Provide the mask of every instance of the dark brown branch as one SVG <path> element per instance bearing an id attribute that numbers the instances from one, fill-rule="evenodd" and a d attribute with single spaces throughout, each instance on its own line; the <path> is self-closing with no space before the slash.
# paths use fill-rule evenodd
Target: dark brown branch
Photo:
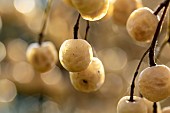
<path id="1" fill-rule="evenodd" d="M 40 30 L 38 41 L 39 45 L 41 45 L 44 37 L 45 31 L 47 25 L 47 21 L 49 16 L 50 8 L 51 10 L 52 0 L 48 0 L 47 7 L 46 7 L 44 12 L 43 23 L 41 31 Z"/>
<path id="2" fill-rule="evenodd" d="M 157 103 L 155 101 L 153 104 L 153 113 L 157 113 Z"/>
<path id="3" fill-rule="evenodd" d="M 163 0 L 165 1 L 161 3 L 154 12 L 154 15 L 158 15 L 158 14 L 165 5 L 168 4 L 169 0 Z"/>
<path id="4" fill-rule="evenodd" d="M 134 75 L 131 86 L 130 97 L 129 101 L 133 102 L 135 100 L 133 98 L 135 85 L 135 80 L 138 74 L 138 72 L 142 62 L 146 55 L 149 51 L 149 48 L 143 55 L 140 61 L 134 74 Z"/>
<path id="5" fill-rule="evenodd" d="M 165 0 L 164 3 L 161 4 L 164 4 L 165 9 L 164 10 L 160 20 L 157 26 L 157 28 L 154 35 L 152 42 L 150 46 L 149 57 L 150 66 L 155 66 L 156 65 L 155 60 L 155 55 L 154 55 L 156 43 L 158 38 L 158 36 L 160 32 L 160 30 L 162 26 L 168 7 L 169 3 L 170 0 Z"/>
<path id="6" fill-rule="evenodd" d="M 79 14 L 75 25 L 74 26 L 74 39 L 78 39 L 78 34 L 79 26 L 79 22 L 81 15 Z"/>

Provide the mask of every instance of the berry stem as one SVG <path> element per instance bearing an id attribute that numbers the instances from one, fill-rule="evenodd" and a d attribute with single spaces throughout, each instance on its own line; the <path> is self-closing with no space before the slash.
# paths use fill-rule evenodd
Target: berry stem
<path id="1" fill-rule="evenodd" d="M 164 5 L 164 9 L 165 8 L 162 15 L 160 20 L 157 26 L 157 28 L 154 35 L 152 42 L 150 46 L 149 57 L 150 66 L 155 66 L 156 65 L 155 60 L 155 53 L 154 55 L 157 40 L 159 35 L 160 31 L 161 28 L 166 14 L 169 4 L 169 2 L 170 0 L 166 0 L 162 3 L 160 4 Z M 163 6 L 162 7 L 163 9 Z M 158 8 L 159 10 L 159 7 Z"/>
<path id="2" fill-rule="evenodd" d="M 81 15 L 79 14 L 75 25 L 74 26 L 74 39 L 78 39 L 78 34 L 79 26 L 79 22 Z"/>
<path id="3" fill-rule="evenodd" d="M 164 2 L 162 2 L 154 12 L 154 15 L 158 15 L 158 14 L 161 10 L 169 1 L 170 0 L 164 0 Z"/>
<path id="4" fill-rule="evenodd" d="M 155 101 L 153 104 L 153 113 L 157 113 L 157 103 Z"/>
<path id="5" fill-rule="evenodd" d="M 87 22 L 86 20 L 87 24 L 85 35 L 85 40 L 87 40 L 87 37 L 89 29 L 90 27 L 88 19 Z"/>
<path id="6" fill-rule="evenodd" d="M 139 69 L 144 58 L 149 51 L 150 47 L 143 55 L 138 65 L 134 74 L 133 80 L 132 81 L 130 93 L 130 97 L 129 101 L 132 102 L 135 100 L 133 98 L 135 85 L 135 80 L 138 74 Z"/>
<path id="7" fill-rule="evenodd" d="M 156 44 L 158 37 L 158 36 L 160 32 L 160 30 L 163 24 L 163 22 L 165 18 L 166 13 L 169 5 L 170 0 L 166 0 L 162 3 L 161 3 L 157 10 L 153 13 L 155 14 L 156 16 L 163 7 L 164 7 L 164 10 L 160 20 L 157 26 L 157 28 L 154 35 L 152 42 L 150 46 L 149 56 L 150 66 L 155 66 L 156 65 L 155 60 L 155 55 L 154 55 Z M 153 104 L 153 113 L 157 113 L 157 105 L 155 101 Z M 163 46 L 164 47 L 166 43 L 164 43 Z"/>
<path id="8" fill-rule="evenodd" d="M 39 45 L 41 45 L 43 40 L 46 28 L 49 15 L 50 9 L 51 9 L 52 1 L 53 0 L 48 0 L 48 2 L 44 12 L 43 21 L 42 29 L 41 30 L 39 34 L 38 41 Z"/>

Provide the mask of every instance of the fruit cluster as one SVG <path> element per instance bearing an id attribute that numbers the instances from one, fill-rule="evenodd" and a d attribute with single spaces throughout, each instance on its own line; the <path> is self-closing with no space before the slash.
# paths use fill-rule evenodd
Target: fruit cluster
<path id="1" fill-rule="evenodd" d="M 132 82 L 131 89 L 131 94 L 130 96 L 126 96 L 120 99 L 118 103 L 117 108 L 118 113 L 149 113 L 148 107 L 148 102 L 153 102 L 153 108 L 151 112 L 155 113 L 159 112 L 163 112 L 159 109 L 155 109 L 157 108 L 158 101 L 164 100 L 165 99 L 170 96 L 170 83 L 169 85 L 170 79 L 170 68 L 164 65 L 157 65 L 155 62 L 155 56 L 154 51 L 155 53 L 156 42 L 158 38 L 158 35 L 161 29 L 162 24 L 169 4 L 169 0 L 165 0 L 158 8 L 155 12 L 154 12 L 150 9 L 146 7 L 139 8 L 133 11 L 130 15 L 126 23 L 126 28 L 129 34 L 135 41 L 144 42 L 146 43 L 151 42 L 151 45 L 142 58 L 140 63 L 139 64 L 133 80 Z M 148 67 L 141 72 L 138 79 L 137 84 L 139 91 L 142 96 L 143 97 L 139 97 L 133 96 L 133 92 L 135 85 L 135 77 L 136 77 L 138 73 L 138 69 L 143 59 L 149 51 L 149 55 L 150 67 Z M 164 6 L 165 8 L 161 17 L 161 20 L 157 15 L 158 13 Z M 168 112 L 168 109 L 164 110 L 162 111 L 164 112 Z"/>
<path id="2" fill-rule="evenodd" d="M 102 63 L 97 57 L 93 57 L 93 53 L 91 45 L 85 40 L 81 39 L 71 39 L 64 41 L 64 42 L 61 46 L 60 50 L 59 51 L 59 59 L 64 68 L 70 72 L 70 79 L 72 84 L 76 90 L 83 92 L 92 92 L 97 90 L 101 87 L 104 82 L 105 77 L 104 68 Z"/>
<path id="3" fill-rule="evenodd" d="M 86 40 L 80 39 L 68 39 L 63 42 L 60 48 L 59 53 L 59 57 L 54 45 L 50 42 L 43 42 L 39 44 L 37 43 L 31 44 L 28 48 L 27 53 L 27 57 L 28 61 L 32 64 L 35 69 L 42 73 L 46 72 L 53 69 L 59 58 L 59 60 L 62 66 L 69 72 L 70 76 L 71 83 L 76 90 L 87 93 L 97 91 L 103 84 L 105 80 L 105 76 L 104 67 L 101 61 L 96 57 L 94 57 L 92 48 L 90 44 Z M 154 104 L 159 106 L 159 103 L 155 103 L 164 99 L 170 96 L 170 70 L 168 66 L 162 65 L 157 65 L 155 64 L 145 69 L 140 73 L 137 84 L 139 91 L 143 97 L 133 96 L 133 94 L 130 96 L 126 96 L 120 99 L 117 106 L 117 113 L 150 113 L 155 110 L 151 107 L 151 103 L 154 102 Z M 135 41 L 149 43 L 152 41 L 153 45 L 149 48 L 150 52 L 155 45 L 153 41 L 155 37 L 156 30 L 160 21 L 159 17 L 150 9 L 146 7 L 142 7 L 142 2 L 135 0 L 126 1 L 128 0 L 117 0 L 112 4 L 113 6 L 112 10 L 113 16 L 113 20 L 125 25 L 128 33 Z M 79 12 L 83 19 L 90 21 L 94 21 L 102 19 L 107 13 L 109 9 L 110 0 L 95 0 L 91 1 L 85 0 L 63 0 L 72 7 L 74 7 Z M 161 111 L 159 107 L 158 112 Z M 121 7 L 127 7 L 126 9 Z"/>

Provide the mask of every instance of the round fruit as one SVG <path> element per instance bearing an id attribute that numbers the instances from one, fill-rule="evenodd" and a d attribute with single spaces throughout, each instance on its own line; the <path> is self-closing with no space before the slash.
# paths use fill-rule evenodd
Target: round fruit
<path id="1" fill-rule="evenodd" d="M 164 107 L 162 110 L 162 113 L 170 113 L 170 106 L 166 106 L 168 107 Z"/>
<path id="2" fill-rule="evenodd" d="M 86 70 L 79 72 L 70 72 L 70 78 L 71 82 L 75 89 L 82 92 L 86 92 L 86 93 L 95 91 L 99 89 L 103 84 L 105 79 L 105 75 L 104 68 L 102 63 L 98 58 L 94 57 L 93 57 L 92 61 Z"/>
<path id="3" fill-rule="evenodd" d="M 117 108 L 117 113 L 147 113 L 147 107 L 144 101 L 141 97 L 134 96 L 134 101 L 133 102 L 129 101 L 130 97 L 131 96 L 125 96 L 121 98 L 118 103 Z"/>
<path id="4" fill-rule="evenodd" d="M 140 0 L 116 0 L 113 5 L 114 8 L 113 13 L 113 20 L 118 23 L 124 25 L 126 25 L 127 20 L 131 13 L 136 9 L 142 6 L 142 4 Z"/>
<path id="5" fill-rule="evenodd" d="M 156 65 L 158 66 L 149 67 L 143 70 L 140 74 L 138 80 L 138 84 L 140 93 L 147 99 L 153 102 L 156 102 L 164 99 L 168 97 L 169 96 L 170 88 L 170 70 L 167 66 L 163 65 Z"/>
<path id="6" fill-rule="evenodd" d="M 150 42 L 152 39 L 157 27 L 158 21 L 159 23 L 159 18 L 153 14 L 153 11 L 146 7 L 142 7 L 144 8 L 140 8 L 132 12 L 127 21 L 126 27 L 129 34 L 134 40 L 142 42 Z"/>
<path id="7" fill-rule="evenodd" d="M 42 42 L 42 43 L 40 46 L 38 43 L 34 43 L 30 44 L 30 45 L 27 50 L 26 54 L 27 58 L 30 63 L 31 64 L 32 64 L 35 69 L 40 72 L 46 72 L 53 68 L 58 60 L 58 54 L 53 43 L 49 42 Z"/>
<path id="8" fill-rule="evenodd" d="M 72 0 L 72 3 L 77 10 L 78 10 L 82 17 L 83 18 L 90 21 L 94 21 L 99 20 L 105 16 L 108 10 L 109 6 L 109 0 Z"/>
<path id="9" fill-rule="evenodd" d="M 71 72 L 77 72 L 85 70 L 89 65 L 91 62 L 93 57 L 93 53 L 91 45 L 85 40 L 81 39 L 67 39 L 69 40 L 64 41 L 60 48 L 59 53 L 59 59 L 63 67 L 67 70 Z"/>

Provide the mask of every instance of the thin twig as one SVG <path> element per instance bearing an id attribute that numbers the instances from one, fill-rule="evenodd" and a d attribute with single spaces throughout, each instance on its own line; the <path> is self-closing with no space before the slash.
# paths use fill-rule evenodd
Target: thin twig
<path id="1" fill-rule="evenodd" d="M 81 15 L 79 14 L 75 25 L 74 26 L 74 39 L 78 39 L 78 34 L 79 26 L 79 22 Z"/>
<path id="2" fill-rule="evenodd" d="M 164 4 L 165 9 L 164 10 L 160 20 L 157 26 L 157 28 L 154 35 L 152 42 L 150 46 L 149 57 L 150 66 L 155 66 L 156 65 L 155 60 L 155 55 L 154 55 L 156 44 L 158 38 L 159 32 L 160 34 L 160 30 L 162 26 L 168 7 L 169 3 L 170 0 L 166 0 L 161 4 Z"/>
<path id="3" fill-rule="evenodd" d="M 153 104 L 153 109 L 154 107 L 153 112 L 153 113 L 157 113 L 157 103 L 155 101 Z"/>
<path id="4" fill-rule="evenodd" d="M 46 28 L 49 15 L 50 9 L 51 9 L 52 1 L 53 0 L 48 0 L 47 7 L 46 7 L 44 12 L 43 23 L 41 31 L 40 30 L 38 41 L 39 45 L 41 45 L 43 40 Z"/>
<path id="5" fill-rule="evenodd" d="M 165 0 L 162 4 L 162 8 L 165 7 L 163 13 L 159 22 L 157 26 L 157 28 L 155 32 L 154 37 L 151 44 L 150 48 L 151 48 L 149 52 L 149 56 L 150 66 L 155 66 L 156 65 L 155 60 L 155 55 L 154 55 L 156 44 L 158 37 L 158 36 L 160 32 L 160 30 L 163 24 L 164 18 L 165 20 L 165 15 L 166 15 L 170 0 Z M 153 113 L 157 113 L 157 104 L 158 103 L 154 102 L 153 107 Z M 161 5 L 160 6 L 161 8 Z"/>
<path id="6" fill-rule="evenodd" d="M 162 2 L 154 12 L 154 15 L 158 15 L 158 14 L 165 5 L 167 4 L 168 0 L 164 0 L 166 1 Z"/>
<path id="7" fill-rule="evenodd" d="M 129 101 L 133 102 L 135 100 L 133 98 L 135 85 L 135 80 L 138 74 L 138 72 L 142 62 L 146 55 L 149 51 L 150 47 L 147 51 L 146 50 L 142 57 L 140 61 L 134 74 L 134 75 L 131 86 L 130 97 Z"/>

